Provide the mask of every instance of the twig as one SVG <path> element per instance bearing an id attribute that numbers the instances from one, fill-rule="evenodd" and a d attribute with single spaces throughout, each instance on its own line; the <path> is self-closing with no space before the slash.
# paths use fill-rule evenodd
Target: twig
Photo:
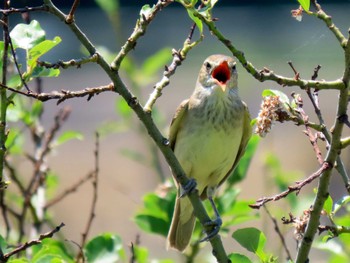
<path id="1" fill-rule="evenodd" d="M 150 94 L 149 98 L 144 107 L 145 112 L 151 112 L 152 108 L 156 101 L 161 95 L 163 90 L 170 82 L 169 78 L 174 74 L 178 66 L 181 65 L 182 61 L 184 61 L 186 57 L 188 52 L 194 47 L 202 41 L 203 37 L 203 35 L 200 36 L 200 38 L 192 43 L 191 42 L 192 37 L 195 26 L 195 24 L 191 27 L 190 32 L 188 37 L 185 41 L 182 48 L 178 51 L 174 50 L 172 50 L 173 59 L 170 65 L 165 67 L 165 70 L 163 74 L 163 78 L 154 86 L 154 91 Z"/>
<path id="2" fill-rule="evenodd" d="M 56 69 L 61 68 L 66 69 L 70 67 L 75 67 L 79 68 L 84 64 L 92 62 L 96 62 L 99 55 L 96 53 L 88 57 L 79 59 L 72 59 L 68 61 L 61 61 L 61 60 L 55 63 L 50 63 L 41 61 L 37 61 L 37 64 L 40 66 L 47 68 L 52 68 Z"/>
<path id="3" fill-rule="evenodd" d="M 66 224 L 62 223 L 54 229 L 46 233 L 40 235 L 38 239 L 36 239 L 26 242 L 22 245 L 18 247 L 12 251 L 5 254 L 3 256 L 0 260 L 2 262 L 7 262 L 8 259 L 12 256 L 26 250 L 28 248 L 34 245 L 40 244 L 42 240 L 46 239 L 47 238 L 52 238 L 55 233 L 59 232 L 61 228 L 65 226 L 65 225 Z"/>
<path id="4" fill-rule="evenodd" d="M 34 98 L 43 102 L 50 100 L 57 100 L 57 105 L 63 102 L 68 99 L 88 96 L 87 100 L 89 101 L 92 97 L 99 94 L 103 92 L 110 91 L 115 92 L 115 89 L 113 84 L 111 84 L 104 86 L 88 88 L 78 91 L 61 90 L 60 92 L 56 91 L 54 91 L 50 93 L 37 93 L 32 91 L 28 92 L 24 92 L 4 85 L 0 83 L 0 86 L 6 89 L 19 94 L 29 97 Z"/>
<path id="5" fill-rule="evenodd" d="M 14 13 L 23 13 L 39 11 L 47 11 L 47 7 L 45 5 L 41 5 L 41 6 L 32 7 L 16 8 L 10 7 L 12 8 L 4 9 L 0 9 L 0 13 L 2 13 L 4 15 L 8 15 Z"/>
<path id="6" fill-rule="evenodd" d="M 66 23 L 69 24 L 74 22 L 74 16 L 77 8 L 78 8 L 80 1 L 81 0 L 74 0 L 74 1 L 69 13 L 66 18 Z"/>
<path id="7" fill-rule="evenodd" d="M 258 209 L 262 206 L 268 202 L 272 201 L 276 201 L 286 197 L 287 196 L 292 192 L 296 192 L 296 194 L 298 194 L 302 188 L 306 185 L 310 183 L 317 178 L 323 173 L 326 171 L 331 169 L 331 165 L 329 163 L 325 162 L 324 162 L 320 169 L 314 173 L 304 180 L 302 181 L 296 182 L 296 184 L 292 186 L 288 186 L 288 189 L 279 194 L 276 195 L 271 197 L 264 197 L 257 200 L 255 204 L 248 205 L 252 208 L 257 209 Z"/>
<path id="8" fill-rule="evenodd" d="M 282 233 L 281 232 L 276 219 L 271 214 L 267 207 L 265 205 L 263 206 L 267 214 L 273 223 L 274 227 L 275 230 L 281 241 L 283 247 L 286 253 L 287 257 L 287 261 L 292 260 L 292 258 L 290 252 L 288 248 L 284 237 Z"/>
<path id="9" fill-rule="evenodd" d="M 46 203 L 45 207 L 43 208 L 46 210 L 52 206 L 63 200 L 65 198 L 70 194 L 76 192 L 79 187 L 89 180 L 94 176 L 94 172 L 91 172 L 86 175 L 86 176 L 82 178 L 78 181 L 65 190 L 60 194 L 58 195 L 53 199 Z"/>
<path id="10" fill-rule="evenodd" d="M 95 161 L 95 170 L 92 174 L 93 195 L 93 199 L 92 200 L 90 213 L 86 227 L 83 233 L 82 234 L 82 239 L 80 245 L 83 248 L 85 244 L 92 225 L 93 220 L 95 217 L 95 213 L 98 196 L 98 185 L 99 165 L 99 135 L 96 131 L 95 138 L 95 149 L 94 153 Z M 81 250 L 77 257 L 77 262 L 83 257 Z"/>

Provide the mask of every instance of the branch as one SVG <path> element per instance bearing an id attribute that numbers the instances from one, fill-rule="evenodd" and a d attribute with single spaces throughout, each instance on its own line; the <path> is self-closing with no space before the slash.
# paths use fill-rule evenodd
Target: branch
<path id="1" fill-rule="evenodd" d="M 98 184 L 99 164 L 99 135 L 100 134 L 96 133 L 95 144 L 95 149 L 94 153 L 95 161 L 95 170 L 93 173 L 92 179 L 93 191 L 93 196 L 90 213 L 87 224 L 85 230 L 82 234 L 82 239 L 80 245 L 80 247 L 84 247 L 85 244 L 92 225 L 93 220 L 95 217 L 95 213 L 98 195 Z M 83 257 L 82 250 L 80 250 L 80 252 L 77 257 L 77 262 Z"/>
<path id="2" fill-rule="evenodd" d="M 89 101 L 91 98 L 103 92 L 110 91 L 115 92 L 115 88 L 113 84 L 110 84 L 105 86 L 86 88 L 82 90 L 78 91 L 61 90 L 60 92 L 56 91 L 54 91 L 50 93 L 37 93 L 32 91 L 26 92 L 15 89 L 4 85 L 0 83 L 0 86 L 8 90 L 25 96 L 28 97 L 34 98 L 43 102 L 50 100 L 57 100 L 57 105 L 63 102 L 68 99 L 88 96 L 87 100 Z"/>
<path id="3" fill-rule="evenodd" d="M 55 63 L 50 63 L 41 61 L 37 61 L 37 64 L 40 66 L 47 68 L 52 68 L 57 69 L 61 67 L 61 68 L 66 69 L 70 67 L 75 67 L 79 68 L 84 64 L 97 61 L 98 55 L 97 53 L 94 54 L 88 57 L 79 59 L 72 59 L 68 61 L 59 61 Z"/>
<path id="4" fill-rule="evenodd" d="M 86 176 L 82 178 L 78 181 L 65 190 L 60 194 L 58 195 L 53 199 L 46 203 L 45 207 L 43 208 L 46 210 L 52 206 L 63 200 L 65 198 L 70 194 L 76 192 L 79 187 L 89 180 L 94 176 L 94 172 L 91 172 L 86 175 Z"/>
<path id="5" fill-rule="evenodd" d="M 344 88 L 344 83 L 342 80 L 326 81 L 322 80 L 322 81 L 309 80 L 301 79 L 289 78 L 281 76 L 276 74 L 272 71 L 266 68 L 259 70 L 251 63 L 247 61 L 243 52 L 239 50 L 233 45 L 231 41 L 224 36 L 217 28 L 214 21 L 209 19 L 198 12 L 194 10 L 194 15 L 200 19 L 206 24 L 212 35 L 213 35 L 228 48 L 231 52 L 238 60 L 247 71 L 251 75 L 258 80 L 262 82 L 269 80 L 273 81 L 281 85 L 286 86 L 298 86 L 302 89 L 311 88 L 315 88 L 319 90 L 326 90 L 331 89 L 340 90 Z"/>
<path id="6" fill-rule="evenodd" d="M 289 195 L 291 193 L 295 191 L 297 195 L 303 187 L 322 175 L 325 171 L 330 170 L 331 170 L 331 166 L 328 162 L 324 162 L 320 169 L 314 173 L 304 180 L 298 182 L 294 185 L 293 186 L 289 186 L 287 190 L 286 190 L 281 193 L 271 197 L 263 197 L 257 200 L 255 204 L 248 205 L 252 208 L 257 209 L 258 209 L 265 204 L 271 201 L 277 201 Z"/>
<path id="7" fill-rule="evenodd" d="M 35 239 L 25 243 L 12 251 L 3 255 L 0 259 L 1 262 L 6 262 L 12 256 L 26 250 L 28 248 L 34 245 L 41 244 L 41 241 L 47 238 L 52 238 L 55 233 L 59 232 L 61 228 L 65 226 L 65 225 L 66 224 L 62 223 L 54 229 L 46 233 L 40 235 L 38 239 Z"/>
<path id="8" fill-rule="evenodd" d="M 66 23 L 69 24 L 73 22 L 74 22 L 74 16 L 77 8 L 78 8 L 80 1 L 81 0 L 74 0 L 74 2 L 69 13 L 66 18 Z"/>

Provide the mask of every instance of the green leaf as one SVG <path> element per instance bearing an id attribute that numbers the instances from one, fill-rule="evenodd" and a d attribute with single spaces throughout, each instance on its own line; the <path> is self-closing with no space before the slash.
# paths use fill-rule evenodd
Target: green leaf
<path id="1" fill-rule="evenodd" d="M 21 154 L 23 153 L 23 149 L 24 141 L 23 131 L 22 131 L 15 127 L 12 127 L 9 131 L 6 141 L 6 149 L 12 154 Z"/>
<path id="2" fill-rule="evenodd" d="M 128 104 L 123 97 L 122 98 L 121 96 L 116 99 L 116 112 L 122 116 L 122 117 L 126 119 L 130 119 L 133 115 L 133 111 L 132 110 Z"/>
<path id="3" fill-rule="evenodd" d="M 254 155 L 260 140 L 260 136 L 256 135 L 253 135 L 250 139 L 249 141 L 245 152 L 237 167 L 229 177 L 228 176 L 227 183 L 229 184 L 228 187 L 230 187 L 238 182 L 242 180 L 246 177 L 251 161 Z"/>
<path id="4" fill-rule="evenodd" d="M 61 42 L 61 38 L 57 36 L 52 40 L 45 40 L 39 43 L 29 50 L 29 58 L 27 63 L 30 68 L 34 68 L 38 59 L 60 43 Z"/>
<path id="5" fill-rule="evenodd" d="M 84 138 L 83 134 L 82 133 L 77 131 L 69 130 L 64 132 L 58 137 L 56 141 L 56 145 L 61 145 L 71 140 L 75 139 L 79 140 L 83 140 Z"/>
<path id="6" fill-rule="evenodd" d="M 199 18 L 194 15 L 195 12 L 198 12 L 193 8 L 190 8 L 186 9 L 190 18 L 191 18 L 198 28 L 201 35 L 203 32 L 203 23 Z"/>
<path id="7" fill-rule="evenodd" d="M 58 69 L 51 68 L 47 68 L 39 66 L 36 66 L 33 71 L 27 73 L 31 73 L 25 77 L 35 78 L 42 77 L 56 77 L 60 75 L 60 70 Z"/>
<path id="8" fill-rule="evenodd" d="M 310 0 L 298 0 L 298 1 L 302 7 L 305 11 L 309 11 L 310 4 Z"/>
<path id="9" fill-rule="evenodd" d="M 267 256 L 266 255 L 263 250 L 266 242 L 266 238 L 264 234 L 259 230 L 255 228 L 242 228 L 244 229 L 239 229 L 235 231 L 232 235 L 232 236 L 238 243 L 249 251 L 255 253 L 261 260 L 265 260 Z"/>
<path id="10" fill-rule="evenodd" d="M 170 61 L 171 57 L 171 52 L 169 48 L 163 48 L 151 56 L 146 59 L 142 66 L 142 73 L 147 77 L 151 78 L 161 69 Z"/>
<path id="11" fill-rule="evenodd" d="M 143 230 L 149 233 L 159 234 L 163 236 L 166 236 L 169 229 L 174 207 L 176 195 L 176 191 L 169 191 L 165 197 L 161 197 L 153 193 L 146 194 L 143 198 L 144 203 L 144 207 L 135 215 L 134 220 L 139 227 Z"/>
<path id="12" fill-rule="evenodd" d="M 95 0 L 95 1 L 103 11 L 109 15 L 114 15 L 118 12 L 119 8 L 119 1 L 113 0 Z"/>
<path id="13" fill-rule="evenodd" d="M 84 246 L 84 251 L 86 256 L 87 262 L 92 263 L 97 263 L 101 262 L 108 263 L 112 263 L 121 261 L 125 259 L 125 252 L 123 248 L 122 241 L 120 237 L 109 233 L 106 233 L 95 237 L 87 243 L 85 247 Z"/>
<path id="14" fill-rule="evenodd" d="M 63 243 L 52 239 L 44 239 L 40 245 L 34 246 L 36 247 L 33 251 L 33 257 L 31 262 L 36 263 L 56 262 L 59 263 L 63 262 L 68 263 L 72 263 L 74 262 L 74 258 L 68 252 Z"/>
<path id="15" fill-rule="evenodd" d="M 32 20 L 30 24 L 17 24 L 10 33 L 10 36 L 15 47 L 24 48 L 22 49 L 28 50 L 32 48 L 36 45 L 45 40 L 45 32 L 41 27 L 38 21 L 34 20 Z"/>
<path id="16" fill-rule="evenodd" d="M 148 250 L 146 248 L 138 246 L 134 246 L 133 250 L 134 252 L 135 258 L 135 262 L 140 263 L 145 263 L 150 262 L 149 257 L 148 259 L 149 254 Z"/>
<path id="17" fill-rule="evenodd" d="M 24 258 L 10 258 L 10 260 L 6 262 L 9 263 L 29 263 L 30 261 L 28 259 Z"/>
<path id="18" fill-rule="evenodd" d="M 231 262 L 248 263 L 252 263 L 252 262 L 249 258 L 244 255 L 236 253 L 233 253 L 228 256 L 231 261 Z"/>
<path id="19" fill-rule="evenodd" d="M 333 206 L 333 200 L 329 194 L 324 204 L 323 208 L 326 213 L 328 214 L 326 215 L 331 215 Z"/>

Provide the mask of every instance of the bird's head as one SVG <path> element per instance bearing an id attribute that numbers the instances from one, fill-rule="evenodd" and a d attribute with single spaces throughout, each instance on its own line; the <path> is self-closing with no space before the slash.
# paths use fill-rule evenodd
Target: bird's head
<path id="1" fill-rule="evenodd" d="M 201 86 L 206 89 L 217 90 L 221 91 L 224 93 L 228 92 L 232 89 L 237 88 L 237 76 L 236 63 L 233 58 L 223 55 L 212 55 L 207 58 L 204 62 L 201 69 L 199 74 L 198 81 Z"/>

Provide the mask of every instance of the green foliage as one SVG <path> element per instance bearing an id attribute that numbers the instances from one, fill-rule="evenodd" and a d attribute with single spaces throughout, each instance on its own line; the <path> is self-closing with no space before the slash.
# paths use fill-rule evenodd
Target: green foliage
<path id="1" fill-rule="evenodd" d="M 175 198 L 176 194 L 174 191 L 169 191 L 165 197 L 161 197 L 153 193 L 146 194 L 143 199 L 144 205 L 137 213 L 134 218 L 135 223 L 144 231 L 148 233 L 158 234 L 166 237 L 168 232 L 171 220 L 173 214 L 173 210 L 175 202 Z"/>
<path id="2" fill-rule="evenodd" d="M 261 262 L 277 262 L 273 257 L 267 254 L 264 250 L 264 249 L 266 242 L 266 238 L 264 234 L 259 230 L 255 228 L 243 228 L 235 231 L 232 235 L 233 238 L 243 247 L 257 256 Z"/>
<path id="3" fill-rule="evenodd" d="M 298 1 L 305 11 L 309 11 L 310 5 L 310 0 L 298 0 Z"/>
<path id="4" fill-rule="evenodd" d="M 108 263 L 112 263 L 124 260 L 126 256 L 123 247 L 122 241 L 120 237 L 109 233 L 105 233 L 97 236 L 88 242 L 84 248 L 84 252 L 87 260 L 90 263 L 96 263 L 101 262 Z"/>

